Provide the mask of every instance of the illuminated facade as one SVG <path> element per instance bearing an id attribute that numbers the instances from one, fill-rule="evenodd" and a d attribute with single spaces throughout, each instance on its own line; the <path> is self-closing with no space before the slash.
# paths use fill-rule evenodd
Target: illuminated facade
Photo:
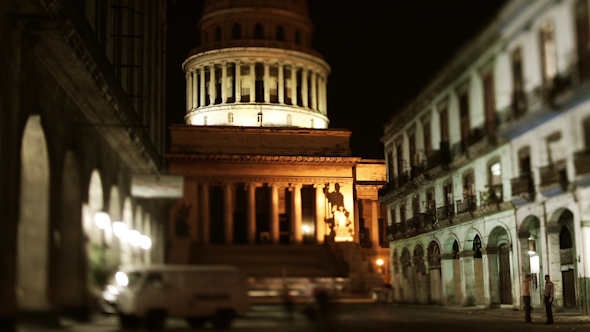
<path id="1" fill-rule="evenodd" d="M 586 315 L 589 311 L 590 246 L 588 168 L 590 99 L 587 87 L 589 75 L 590 10 L 587 0 L 555 1 L 512 0 L 508 2 L 489 25 L 440 72 L 410 105 L 399 112 L 385 125 L 383 138 L 388 168 L 388 188 L 381 192 L 380 201 L 388 206 L 391 223 L 389 227 L 393 283 L 396 299 L 412 302 L 469 305 L 483 304 L 488 308 L 510 303 L 516 308 L 522 308 L 521 282 L 526 274 L 532 274 L 531 297 L 532 305 L 542 305 L 543 276 L 549 273 L 556 289 L 554 309 L 577 308 Z"/>
<path id="2" fill-rule="evenodd" d="M 186 124 L 171 126 L 171 148 L 168 158 L 170 173 L 185 176 L 185 197 L 171 209 L 169 230 L 171 239 L 168 261 L 176 263 L 225 263 L 239 266 L 252 277 L 266 278 L 279 277 L 318 278 L 350 277 L 352 285 L 358 289 L 383 283 L 382 272 L 372 262 L 387 256 L 385 233 L 386 216 L 370 204 L 377 204 L 377 190 L 385 181 L 384 161 L 364 161 L 351 155 L 349 146 L 350 130 L 328 129 L 326 83 L 330 68 L 320 55 L 311 48 L 312 24 L 309 18 L 306 1 L 263 1 L 253 0 L 231 1 L 205 1 L 204 13 L 200 23 L 202 46 L 191 51 L 183 66 L 186 76 Z M 363 189 L 367 216 L 359 218 L 356 194 Z"/>

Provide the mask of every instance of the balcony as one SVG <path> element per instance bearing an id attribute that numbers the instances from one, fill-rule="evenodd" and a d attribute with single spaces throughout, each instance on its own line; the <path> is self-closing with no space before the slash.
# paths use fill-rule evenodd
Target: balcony
<path id="1" fill-rule="evenodd" d="M 476 211 L 477 207 L 477 200 L 475 196 L 467 196 L 462 200 L 458 200 L 456 201 L 457 207 L 457 214 L 472 212 Z"/>
<path id="2" fill-rule="evenodd" d="M 428 164 L 424 161 L 422 161 L 417 164 L 412 166 L 411 173 L 411 178 L 414 179 L 418 177 L 423 174 L 426 170 L 426 165 Z"/>
<path id="3" fill-rule="evenodd" d="M 447 205 L 443 206 L 436 209 L 436 216 L 438 221 L 440 221 L 450 219 L 455 215 L 454 207 L 451 203 Z"/>
<path id="4" fill-rule="evenodd" d="M 516 178 L 511 179 L 512 195 L 513 196 L 511 200 L 514 204 L 519 206 L 527 204 L 534 200 L 535 194 L 535 189 L 533 177 L 533 174 L 529 172 L 523 174 Z"/>
<path id="5" fill-rule="evenodd" d="M 398 180 L 395 176 L 388 182 L 378 191 L 379 197 L 383 197 L 395 190 L 397 190 L 399 188 L 398 184 Z"/>
<path id="6" fill-rule="evenodd" d="M 482 126 L 475 128 L 471 129 L 469 135 L 468 140 L 468 144 L 470 147 L 474 145 L 480 141 L 483 140 L 486 135 L 485 130 L 485 128 L 482 124 Z"/>
<path id="7" fill-rule="evenodd" d="M 562 160 L 541 168 L 540 167 L 541 185 L 541 192 L 544 196 L 548 197 L 552 197 L 560 194 L 566 191 L 568 186 L 568 182 L 566 168 L 566 160 Z"/>
<path id="8" fill-rule="evenodd" d="M 401 187 L 403 186 L 411 180 L 411 171 L 405 171 L 400 175 L 398 179 L 398 183 L 399 187 Z"/>
<path id="9" fill-rule="evenodd" d="M 446 167 L 450 163 L 451 159 L 450 151 L 448 142 L 441 142 L 441 146 L 440 150 L 433 150 L 429 151 L 427 155 L 427 159 L 425 167 L 427 172 L 439 166 Z"/>

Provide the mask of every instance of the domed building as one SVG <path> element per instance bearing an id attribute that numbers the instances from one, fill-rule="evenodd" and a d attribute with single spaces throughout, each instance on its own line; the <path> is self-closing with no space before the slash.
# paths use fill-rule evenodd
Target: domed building
<path id="1" fill-rule="evenodd" d="M 171 125 L 171 147 L 168 160 L 170 174 L 185 176 L 185 195 L 170 211 L 170 245 L 167 258 L 170 263 L 222 263 L 240 266 L 261 289 L 282 289 L 282 280 L 286 277 L 302 281 L 321 278 L 332 282 L 340 277 L 350 277 L 350 288 L 357 289 L 380 285 L 388 278 L 389 268 L 375 262 L 389 262 L 386 236 L 387 212 L 377 201 L 378 189 L 386 182 L 384 160 L 363 160 L 352 155 L 349 145 L 351 131 L 330 128 L 327 110 L 327 83 L 330 67 L 319 53 L 311 48 L 313 27 L 305 0 L 207 0 L 199 23 L 202 45 L 192 50 L 182 65 L 186 78 L 186 107 L 185 124 Z"/>

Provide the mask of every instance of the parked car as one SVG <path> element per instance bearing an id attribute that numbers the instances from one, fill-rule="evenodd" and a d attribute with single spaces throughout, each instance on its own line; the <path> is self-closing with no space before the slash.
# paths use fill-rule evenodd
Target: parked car
<path id="1" fill-rule="evenodd" d="M 229 328 L 235 316 L 244 313 L 249 307 L 246 279 L 244 274 L 238 268 L 230 266 L 202 265 L 154 265 L 148 266 L 124 268 L 115 275 L 117 293 L 116 300 L 116 307 L 118 311 L 121 325 L 125 329 L 136 328 L 143 323 L 148 330 L 161 330 L 167 317 L 185 317 L 192 328 L 201 328 L 207 321 L 211 321 L 216 329 Z"/>

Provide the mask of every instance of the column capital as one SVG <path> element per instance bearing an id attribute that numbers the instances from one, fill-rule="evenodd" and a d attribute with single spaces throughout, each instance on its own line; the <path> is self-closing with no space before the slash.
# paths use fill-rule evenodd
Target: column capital
<path id="1" fill-rule="evenodd" d="M 303 184 L 297 183 L 292 183 L 288 185 L 290 186 L 288 187 L 293 188 L 300 188 L 298 189 L 302 188 Z"/>
<path id="2" fill-rule="evenodd" d="M 440 256 L 441 260 L 452 260 L 454 259 L 454 255 L 452 254 L 441 254 Z"/>
<path id="3" fill-rule="evenodd" d="M 222 60 L 219 62 L 223 65 L 227 65 L 228 61 L 226 60 Z"/>
<path id="4" fill-rule="evenodd" d="M 263 185 L 262 183 L 254 182 L 248 182 L 250 183 L 246 183 L 246 187 L 252 188 L 256 188 L 264 186 Z"/>
<path id="5" fill-rule="evenodd" d="M 239 64 L 241 64 L 243 62 L 242 59 L 234 59 L 234 63 Z"/>
<path id="6" fill-rule="evenodd" d="M 315 183 L 317 184 L 313 184 L 313 188 L 320 188 L 324 189 L 326 186 L 325 184 L 321 184 Z"/>

